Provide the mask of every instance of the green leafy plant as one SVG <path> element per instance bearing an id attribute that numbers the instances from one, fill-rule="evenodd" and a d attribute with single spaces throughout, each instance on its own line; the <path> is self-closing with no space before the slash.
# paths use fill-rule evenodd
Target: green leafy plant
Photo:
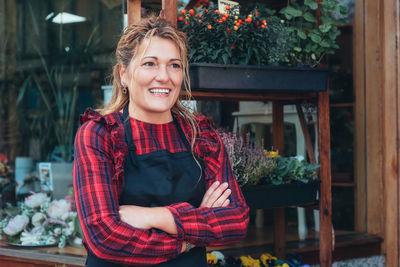
<path id="1" fill-rule="evenodd" d="M 272 16 L 269 17 L 261 15 L 259 11 L 255 10 L 245 16 L 238 16 L 228 8 L 228 10 L 220 11 L 216 9 L 204 10 L 197 14 L 192 10 L 188 11 L 182 10 L 181 14 L 178 18 L 178 25 L 187 35 L 190 48 L 189 61 L 194 62 L 229 64 L 265 65 L 277 62 L 288 62 L 292 44 L 289 42 L 291 33 L 289 28 L 285 27 L 279 18 Z"/>
<path id="2" fill-rule="evenodd" d="M 336 40 L 340 33 L 338 26 L 345 23 L 344 19 L 347 17 L 347 7 L 339 5 L 339 0 L 323 0 L 320 5 L 314 0 L 289 0 L 288 5 L 279 11 L 269 9 L 264 5 L 251 11 L 245 15 L 237 15 L 231 10 L 205 9 L 196 14 L 194 10 L 182 10 L 178 17 L 178 26 L 188 35 L 188 42 L 191 49 L 189 58 L 190 62 L 255 65 L 282 64 L 317 66 L 326 54 L 333 54 L 338 47 Z M 317 20 L 317 11 L 319 15 Z"/>
<path id="3" fill-rule="evenodd" d="M 276 157 L 275 160 L 276 165 L 272 172 L 270 172 L 263 182 L 272 184 L 277 185 L 291 182 L 296 181 L 307 183 L 311 180 L 315 180 L 317 177 L 317 172 L 316 172 L 319 168 L 319 164 L 311 164 L 306 161 L 301 157 L 294 157 L 290 158 L 280 157 Z"/>
<path id="4" fill-rule="evenodd" d="M 339 48 L 336 42 L 337 37 L 341 34 L 337 26 L 345 24 L 344 18 L 348 16 L 346 6 L 341 6 L 338 0 L 323 0 L 320 5 L 319 13 L 321 13 L 318 20 L 316 14 L 319 4 L 314 0 L 306 0 L 302 1 L 294 0 L 289 0 L 287 7 L 283 8 L 280 12 L 286 20 L 285 25 L 295 34 L 291 35 L 294 46 L 290 54 L 291 58 L 291 64 L 298 65 L 298 64 L 314 66 L 318 65 L 326 54 L 333 54 L 335 49 Z M 339 16 L 343 19 L 335 19 Z"/>

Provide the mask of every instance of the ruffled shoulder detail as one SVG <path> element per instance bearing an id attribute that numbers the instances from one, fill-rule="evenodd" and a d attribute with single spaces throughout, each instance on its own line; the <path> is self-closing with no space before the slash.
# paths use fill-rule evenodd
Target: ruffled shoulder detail
<path id="1" fill-rule="evenodd" d="M 103 115 L 91 108 L 88 108 L 80 117 L 80 123 L 83 124 L 89 121 L 99 123 L 105 127 L 110 136 L 113 152 L 112 151 L 113 156 L 114 166 L 115 171 L 112 179 L 117 185 L 117 194 L 120 195 L 122 188 L 124 180 L 124 166 L 125 161 L 128 151 L 128 147 L 125 141 L 125 134 L 123 124 L 123 118 L 122 114 L 118 112 L 114 112 L 106 115 Z"/>

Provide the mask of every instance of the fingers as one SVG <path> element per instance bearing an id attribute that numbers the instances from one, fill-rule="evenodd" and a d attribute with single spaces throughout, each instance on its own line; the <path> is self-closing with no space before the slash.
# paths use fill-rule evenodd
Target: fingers
<path id="1" fill-rule="evenodd" d="M 200 206 L 211 207 L 221 207 L 225 204 L 226 206 L 230 204 L 228 199 L 231 193 L 231 189 L 227 189 L 228 187 L 228 183 L 225 183 L 221 184 L 217 181 L 217 182 L 213 183 L 210 187 L 206 192 L 203 198 L 202 202 Z M 228 202 L 225 201 L 228 200 Z"/>
<path id="2" fill-rule="evenodd" d="M 200 206 L 203 207 L 201 206 L 211 207 L 209 201 L 209 199 L 212 194 L 218 187 L 220 183 L 217 181 L 215 182 L 214 182 L 206 192 L 204 196 L 203 197 L 202 202 Z"/>
<path id="3" fill-rule="evenodd" d="M 213 207 L 222 207 L 226 200 L 230 201 L 228 200 L 230 199 L 228 199 L 231 193 L 231 190 L 230 189 L 226 189 L 218 198 L 219 199 L 216 199 L 212 206 Z"/>

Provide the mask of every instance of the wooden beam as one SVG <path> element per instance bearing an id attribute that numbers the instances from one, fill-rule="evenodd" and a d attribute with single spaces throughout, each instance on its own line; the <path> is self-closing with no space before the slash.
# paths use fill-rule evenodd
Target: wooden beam
<path id="1" fill-rule="evenodd" d="M 277 101 L 273 101 L 272 118 L 273 140 L 273 149 L 278 150 L 280 155 L 284 157 L 284 121 L 283 104 Z M 274 249 L 275 255 L 279 258 L 285 258 L 286 231 L 285 208 L 274 208 Z"/>
<path id="2" fill-rule="evenodd" d="M 318 93 L 318 135 L 319 153 L 320 175 L 321 182 L 320 189 L 320 267 L 326 267 L 331 266 L 332 262 L 332 204 L 331 181 L 331 167 L 330 144 L 330 134 L 329 111 L 329 89 L 325 92 Z"/>
<path id="3" fill-rule="evenodd" d="M 382 142 L 376 142 L 383 146 L 383 174 L 384 188 L 385 222 L 384 240 L 386 251 L 386 266 L 399 266 L 399 183 L 398 156 L 399 152 L 398 143 L 399 133 L 398 100 L 399 90 L 398 83 L 399 67 L 398 63 L 399 57 L 399 50 L 397 36 L 399 28 L 398 21 L 399 17 L 398 0 L 381 0 L 381 12 L 382 30 L 380 39 L 382 43 L 382 66 L 381 70 L 382 80 L 382 106 L 383 138 Z"/>
<path id="4" fill-rule="evenodd" d="M 381 15 L 381 1 L 365 1 L 364 11 L 365 27 L 365 86 L 365 132 L 366 130 L 365 145 L 366 182 L 367 206 L 367 229 L 368 233 L 377 235 L 384 237 L 384 203 L 383 160 L 383 150 L 382 143 L 385 139 L 383 135 L 382 98 L 382 47 L 381 34 L 382 28 Z"/>
<path id="5" fill-rule="evenodd" d="M 241 92 L 242 93 L 236 92 L 214 92 L 200 91 L 196 91 L 196 89 L 192 89 L 192 96 L 197 100 L 205 100 L 210 99 L 224 101 L 272 101 L 276 100 L 283 101 L 293 101 L 301 99 L 316 99 L 316 93 L 314 92 L 292 93 L 288 94 L 289 93 L 256 93 L 248 94 Z M 182 91 L 181 94 L 184 95 L 186 91 Z"/>
<path id="6" fill-rule="evenodd" d="M 127 0 L 127 9 L 128 21 L 128 25 L 130 25 L 138 22 L 141 18 L 141 0 Z"/>
<path id="7" fill-rule="evenodd" d="M 166 20 L 174 26 L 177 27 L 177 0 L 162 0 L 162 9 L 164 13 Z"/>
<path id="8" fill-rule="evenodd" d="M 359 232 L 367 232 L 367 220 L 366 205 L 367 201 L 366 186 L 366 157 L 365 108 L 365 77 L 365 43 L 364 6 L 365 8 L 364 0 L 355 0 L 355 11 L 353 37 L 353 65 L 355 100 L 354 111 L 355 126 L 354 129 L 354 170 L 355 182 L 357 185 L 354 192 L 355 206 L 355 212 L 354 216 L 355 222 L 355 230 Z"/>

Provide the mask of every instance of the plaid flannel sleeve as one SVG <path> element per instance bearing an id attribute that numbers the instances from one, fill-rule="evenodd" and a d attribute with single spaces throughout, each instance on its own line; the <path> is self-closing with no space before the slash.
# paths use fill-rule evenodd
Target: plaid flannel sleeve
<path id="1" fill-rule="evenodd" d="M 92 121 L 88 121 L 78 131 L 75 141 L 74 181 L 73 182 L 79 218 L 87 248 L 97 257 L 120 264 L 143 266 L 158 264 L 177 257 L 182 247 L 182 242 L 173 236 L 156 229 L 145 230 L 135 228 L 121 221 L 119 217 L 118 199 L 115 182 L 113 178 L 114 172 L 113 155 L 111 149 L 110 135 L 102 125 Z"/>
<path id="2" fill-rule="evenodd" d="M 178 231 L 178 238 L 194 244 L 198 246 L 219 245 L 233 242 L 245 237 L 249 220 L 249 209 L 233 174 L 227 153 L 220 137 L 204 117 L 199 123 L 200 129 L 200 139 L 196 148 L 196 152 L 203 160 L 204 166 L 206 191 L 214 181 L 219 181 L 220 183 L 227 182 L 231 191 L 229 207 L 219 208 L 195 207 L 186 202 L 174 204 L 167 207 L 173 214 Z"/>

